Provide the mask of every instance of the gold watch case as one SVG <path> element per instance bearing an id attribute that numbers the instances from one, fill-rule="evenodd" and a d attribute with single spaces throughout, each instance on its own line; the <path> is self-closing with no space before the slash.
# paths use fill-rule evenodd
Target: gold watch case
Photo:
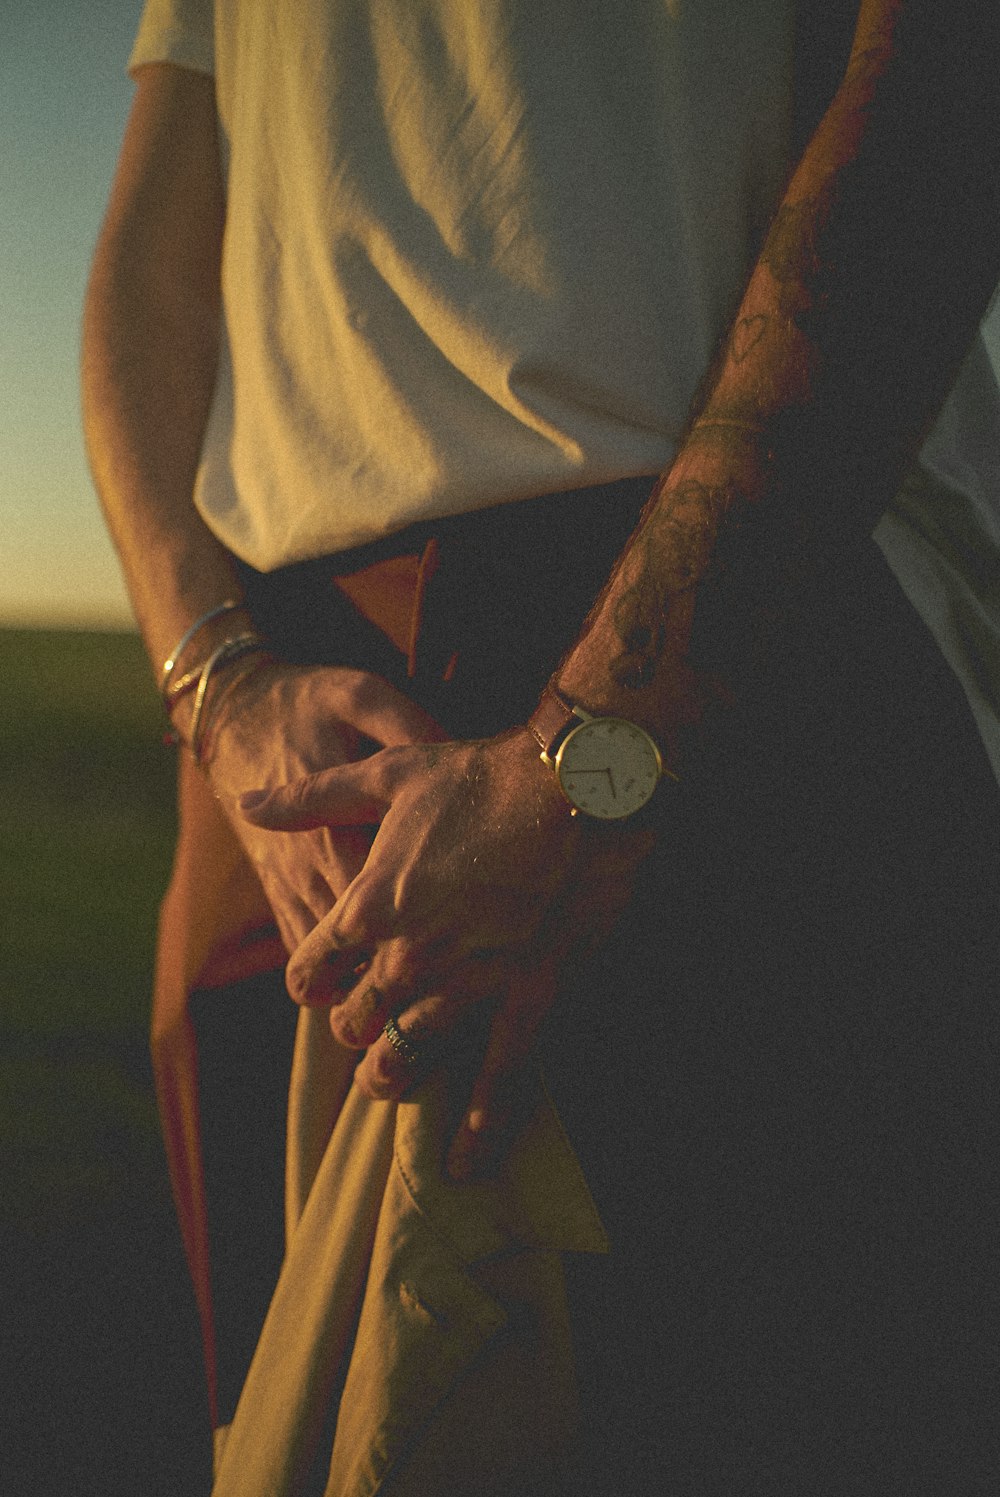
<path id="1" fill-rule="evenodd" d="M 622 718 L 587 716 L 577 708 L 574 714 L 582 720 L 565 735 L 551 763 L 563 794 L 576 812 L 602 820 L 621 820 L 633 815 L 649 801 L 664 771 L 660 751 L 651 737 L 637 724 Z"/>

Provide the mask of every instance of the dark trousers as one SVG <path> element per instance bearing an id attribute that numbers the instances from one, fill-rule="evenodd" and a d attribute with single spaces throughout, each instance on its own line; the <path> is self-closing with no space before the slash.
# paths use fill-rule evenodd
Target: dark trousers
<path id="1" fill-rule="evenodd" d="M 960 689 L 873 546 L 835 578 L 785 666 L 727 725 L 708 772 L 678 804 L 630 914 L 588 978 L 589 1006 L 578 999 L 550 1035 L 552 1087 L 580 1150 L 614 1243 L 611 1260 L 570 1263 L 588 1436 L 579 1489 L 683 1497 L 968 1494 L 1000 1490 L 1000 1256 L 998 1162 L 1000 932 L 998 791 Z"/>

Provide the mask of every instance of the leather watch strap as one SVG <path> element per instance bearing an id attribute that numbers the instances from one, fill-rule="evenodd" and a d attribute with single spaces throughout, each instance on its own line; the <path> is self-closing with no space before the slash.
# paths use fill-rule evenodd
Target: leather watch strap
<path id="1" fill-rule="evenodd" d="M 544 755 L 551 757 L 551 750 L 574 716 L 574 708 L 561 697 L 550 681 L 543 690 L 538 704 L 528 722 L 528 726 Z"/>

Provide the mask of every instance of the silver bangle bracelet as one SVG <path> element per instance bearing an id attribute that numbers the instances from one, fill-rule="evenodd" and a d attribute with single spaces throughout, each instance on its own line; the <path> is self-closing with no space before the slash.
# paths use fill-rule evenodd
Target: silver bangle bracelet
<path id="1" fill-rule="evenodd" d="M 173 673 L 184 650 L 201 630 L 209 623 L 229 612 L 245 606 L 242 600 L 234 599 L 227 599 L 198 618 L 182 636 L 165 661 L 160 673 L 159 690 L 167 706 L 166 697 Z"/>
<path id="2" fill-rule="evenodd" d="M 223 666 L 227 666 L 249 654 L 266 652 L 267 645 L 260 635 L 248 632 L 222 642 L 208 657 L 201 669 L 193 707 L 190 729 L 189 747 L 196 762 L 200 764 L 203 745 L 201 740 L 206 694 L 211 679 Z"/>

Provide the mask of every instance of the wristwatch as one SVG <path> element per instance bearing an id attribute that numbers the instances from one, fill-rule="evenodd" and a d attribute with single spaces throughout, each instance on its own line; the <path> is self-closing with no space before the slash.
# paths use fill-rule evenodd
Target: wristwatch
<path id="1" fill-rule="evenodd" d="M 575 814 L 580 813 L 602 820 L 622 820 L 636 813 L 651 799 L 661 775 L 678 778 L 663 766 L 661 754 L 654 740 L 637 724 L 616 716 L 594 716 L 564 700 L 550 682 L 527 724 L 541 750 L 541 760 L 554 770 L 560 788 Z"/>

